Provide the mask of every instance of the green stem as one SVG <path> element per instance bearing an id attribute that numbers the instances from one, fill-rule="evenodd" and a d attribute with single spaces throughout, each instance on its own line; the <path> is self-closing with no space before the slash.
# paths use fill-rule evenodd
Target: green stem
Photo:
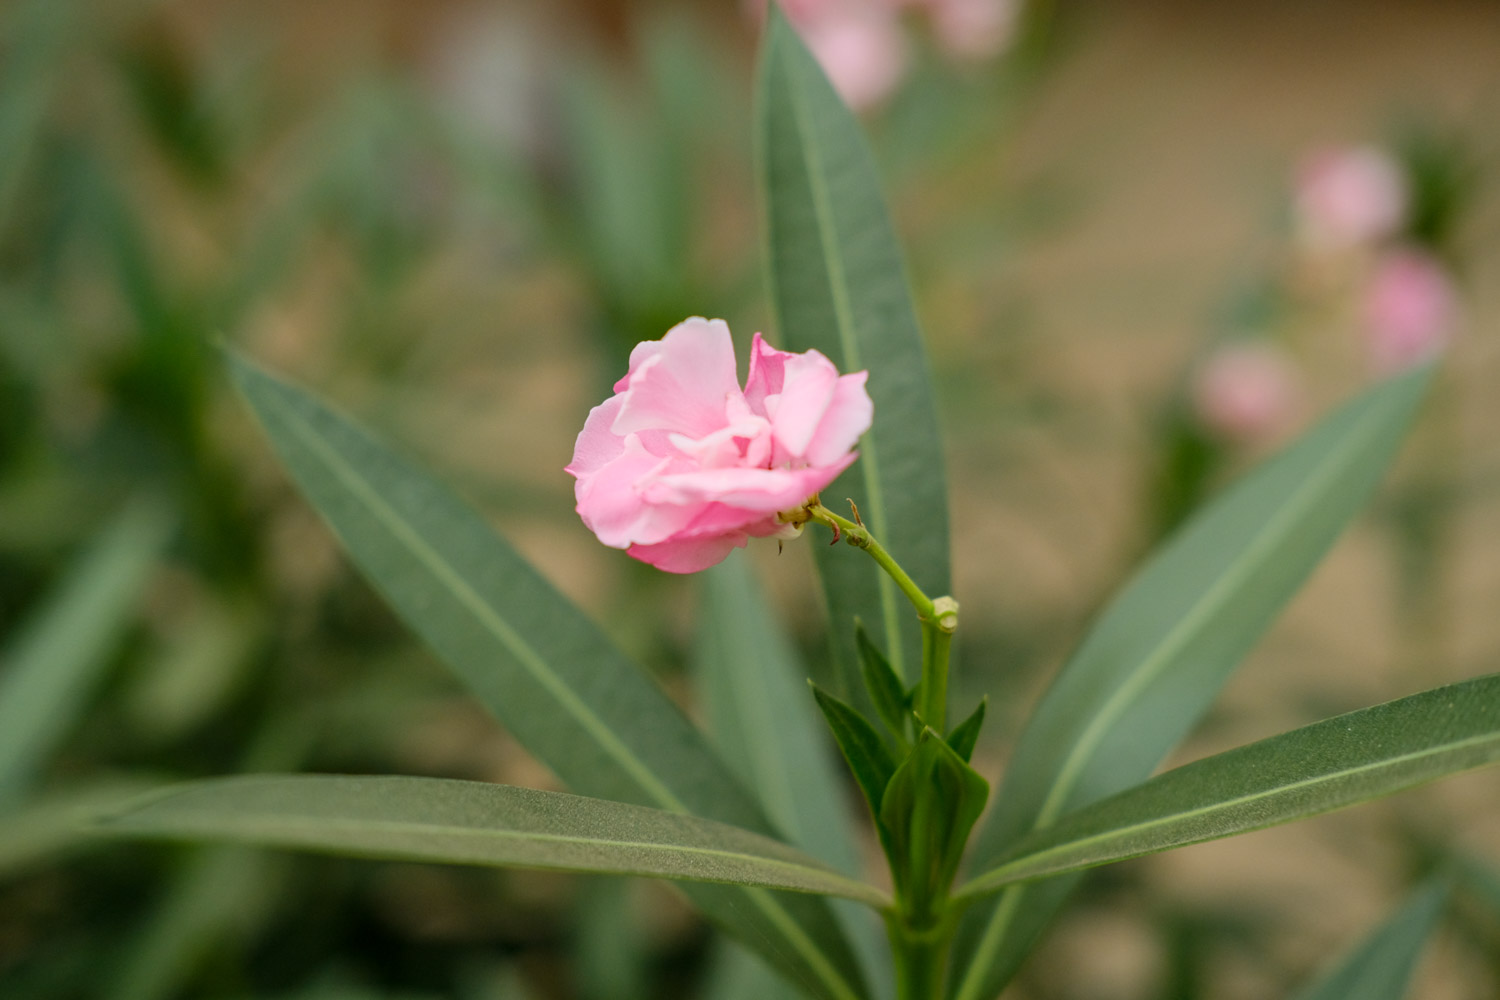
<path id="1" fill-rule="evenodd" d="M 948 669 L 952 638 L 952 631 L 946 631 L 934 622 L 924 619 L 922 623 L 923 635 L 923 670 L 916 697 L 915 709 L 919 717 L 929 726 L 941 733 L 946 732 L 946 710 Z"/>
<path id="2" fill-rule="evenodd" d="M 827 526 L 851 545 L 866 551 L 891 578 L 917 611 L 923 634 L 923 664 L 914 708 L 924 723 L 941 732 L 945 732 L 948 666 L 953 632 L 957 627 L 958 603 L 950 597 L 931 598 L 926 595 L 862 523 L 842 517 L 825 507 L 816 498 L 796 515 Z"/>
<path id="3" fill-rule="evenodd" d="M 888 937 L 892 947 L 892 956 L 896 985 L 896 1000 L 936 1000 L 942 996 L 952 927 L 946 921 L 928 929 L 915 929 L 906 924 L 899 913 L 886 913 Z"/>
<path id="4" fill-rule="evenodd" d="M 843 537 L 850 545 L 865 550 L 895 582 L 915 608 L 919 616 L 924 622 L 934 616 L 934 601 L 926 595 L 874 537 L 864 525 L 840 516 L 815 501 L 804 509 L 810 520 L 820 523 L 834 530 L 837 536 Z"/>

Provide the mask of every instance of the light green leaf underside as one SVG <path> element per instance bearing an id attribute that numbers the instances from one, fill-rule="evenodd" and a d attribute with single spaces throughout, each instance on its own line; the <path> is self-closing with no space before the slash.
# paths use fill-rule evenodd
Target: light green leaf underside
<path id="1" fill-rule="evenodd" d="M 744 553 L 736 552 L 720 565 L 700 574 L 702 586 L 696 669 L 711 730 L 728 763 L 758 797 L 766 811 L 789 842 L 838 869 L 853 872 L 860 866 L 852 824 L 836 762 L 806 682 L 806 673 L 791 642 L 771 612 Z"/>
<path id="2" fill-rule="evenodd" d="M 769 835 L 777 832 L 696 729 L 655 683 L 615 648 L 592 622 L 551 586 L 472 510 L 433 478 L 390 452 L 349 421 L 308 395 L 231 354 L 231 371 L 289 471 L 339 537 L 349 555 L 394 609 L 528 749 L 577 793 L 699 816 Z M 819 996 L 847 1000 L 864 995 L 855 961 L 824 899 L 737 888 L 687 884 L 682 889 L 707 915 L 766 955 L 783 973 Z"/>
<path id="3" fill-rule="evenodd" d="M 1009 857 L 961 887 L 957 895 L 973 897 L 1011 884 L 1242 833 L 1349 806 L 1500 760 L 1500 675 L 1492 675 L 1357 711 L 1185 765 L 1120 794 L 1073 812 L 1018 844 Z"/>
<path id="4" fill-rule="evenodd" d="M 992 866 L 1023 838 L 1073 810 L 1141 782 L 1200 717 L 1237 664 L 1294 593 L 1367 498 L 1391 460 L 1432 375 L 1426 367 L 1377 386 L 1321 422 L 1289 448 L 1212 502 L 1152 558 L 1108 607 L 1048 691 L 1021 735 L 990 821 L 978 838 L 972 865 L 982 870 Z M 956 950 L 958 975 L 950 995 L 960 1000 L 988 1000 L 1010 979 L 1069 890 L 1071 878 L 1007 889 L 997 900 L 977 904 L 961 925 Z"/>
<path id="5" fill-rule="evenodd" d="M 170 531 L 171 517 L 163 507 L 143 498 L 129 505 L 102 533 L 70 569 L 54 593 L 30 617 L 0 655 L 0 812 L 18 803 L 84 707 L 125 628 Z"/>
<path id="6" fill-rule="evenodd" d="M 783 349 L 822 351 L 844 371 L 869 370 L 868 391 L 874 403 L 874 424 L 860 444 L 861 459 L 823 494 L 826 503 L 836 507 L 852 496 L 875 535 L 926 593 L 937 597 L 950 591 L 950 551 L 945 470 L 929 369 L 900 251 L 883 199 L 875 164 L 856 120 L 838 97 L 815 60 L 777 10 L 770 15 L 760 63 L 757 119 L 770 287 Z M 873 563 L 837 548 L 817 553 L 837 657 L 845 678 L 858 677 L 852 626 L 857 616 L 876 630 L 898 670 L 913 680 L 920 660 L 920 627 L 903 597 Z M 847 699 L 851 688 L 842 684 L 834 690 Z"/>
<path id="7" fill-rule="evenodd" d="M 1422 951 L 1437 923 L 1448 895 L 1448 885 L 1435 879 L 1417 890 L 1398 912 L 1357 945 L 1355 949 L 1307 988 L 1294 994 L 1294 1000 L 1399 1000 L 1408 995 L 1412 976 Z"/>
<path id="8" fill-rule="evenodd" d="M 701 594 L 695 668 L 711 734 L 729 764 L 760 801 L 768 816 L 791 844 L 846 874 L 860 870 L 853 819 L 839 765 L 806 682 L 807 672 L 791 640 L 772 611 L 745 552 L 734 552 L 723 563 L 700 574 Z M 834 910 L 872 982 L 879 948 L 880 923 L 867 909 L 850 903 L 837 903 Z"/>
<path id="9" fill-rule="evenodd" d="M 556 792 L 472 782 L 410 777 L 258 776 L 215 779 L 175 786 L 98 821 L 100 831 L 116 835 L 215 840 L 426 862 L 520 867 L 704 881 L 842 896 L 881 906 L 889 901 L 878 889 L 842 875 L 780 842 L 728 825 L 661 810 Z"/>

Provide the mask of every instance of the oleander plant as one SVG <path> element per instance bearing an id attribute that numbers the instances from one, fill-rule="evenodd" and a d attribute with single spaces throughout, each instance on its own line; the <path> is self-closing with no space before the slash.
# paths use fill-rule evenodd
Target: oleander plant
<path id="1" fill-rule="evenodd" d="M 451 488 L 328 404 L 230 346 L 218 354 L 283 467 L 368 582 L 504 730 L 568 790 L 413 776 L 294 773 L 298 759 L 270 738 L 241 775 L 107 789 L 66 807 L 65 820 L 107 853 L 135 840 L 241 845 L 392 861 L 664 879 L 742 952 L 738 978 L 703 987 L 708 1000 L 750 996 L 856 1000 L 990 1000 L 1005 993 L 1088 869 L 1321 815 L 1500 761 L 1500 675 L 1480 676 L 1330 718 L 1157 773 L 1383 480 L 1442 365 L 1435 351 L 1409 358 L 1174 526 L 1077 638 L 1072 653 L 1018 729 L 997 736 L 1010 748 L 999 772 L 975 758 L 991 699 L 960 699 L 964 632 L 975 627 L 951 581 L 950 556 L 964 529 L 950 520 L 944 445 L 930 369 L 901 251 L 862 126 L 785 16 L 770 10 L 759 55 L 755 138 L 773 330 L 739 342 L 725 319 L 679 315 L 633 347 L 610 396 L 584 415 L 570 464 L 578 515 L 600 543 L 663 574 L 701 574 L 699 673 L 713 735 Z M 1423 948 L 1469 869 L 1435 847 L 1433 863 L 1396 913 L 1294 995 L 1305 1000 L 1405 997 Z M 827 659 L 807 681 L 741 549 L 811 547 L 828 628 Z M 169 529 L 150 502 L 130 507 L 90 557 L 116 582 L 90 600 L 117 603 L 138 581 Z M 15 719 L 0 735 L 0 763 L 34 737 Z M 94 641 L 53 631 L 45 642 Z"/>

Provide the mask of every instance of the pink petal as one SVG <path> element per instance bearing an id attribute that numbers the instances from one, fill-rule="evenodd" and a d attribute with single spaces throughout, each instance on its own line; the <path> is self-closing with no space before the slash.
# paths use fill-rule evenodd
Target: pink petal
<path id="1" fill-rule="evenodd" d="M 733 549 L 745 546 L 748 539 L 744 532 L 737 533 L 669 541 L 651 545 L 633 545 L 627 551 L 630 556 L 668 572 L 677 573 L 691 573 L 706 569 L 722 561 Z"/>
<path id="2" fill-rule="evenodd" d="M 684 504 L 716 502 L 739 508 L 768 514 L 800 507 L 808 498 L 832 482 L 857 457 L 852 453 L 832 465 L 814 468 L 788 469 L 761 469 L 729 468 L 657 475 L 641 491 L 647 503 Z"/>
<path id="3" fill-rule="evenodd" d="M 785 360 L 782 392 L 777 396 L 768 396 L 765 403 L 781 453 L 776 456 L 777 462 L 789 458 L 802 459 L 832 400 L 839 375 L 831 361 L 815 350 Z"/>
<path id="4" fill-rule="evenodd" d="M 615 396 L 592 408 L 583 428 L 577 438 L 573 460 L 564 470 L 579 479 L 589 476 L 620 456 L 624 449 L 624 439 L 610 430 L 621 406 L 622 398 Z"/>
<path id="5" fill-rule="evenodd" d="M 766 417 L 765 400 L 767 396 L 781 394 L 783 386 L 785 362 L 796 355 L 768 346 L 761 334 L 757 332 L 753 337 L 747 378 L 744 393 L 745 398 L 752 412 Z"/>
<path id="6" fill-rule="evenodd" d="M 643 366 L 651 358 L 661 352 L 662 340 L 640 342 L 633 348 L 630 356 L 627 374 L 617 381 L 613 387 L 614 392 L 619 393 L 624 391 L 628 386 L 632 375 Z"/>
<path id="7" fill-rule="evenodd" d="M 671 469 L 673 460 L 660 458 L 647 452 L 633 435 L 627 438 L 621 455 L 592 475 L 580 478 L 575 487 L 578 514 L 604 545 L 622 549 L 635 542 L 652 543 L 666 539 L 687 527 L 701 510 L 677 505 L 665 505 L 647 502 L 637 485 Z"/>
<path id="8" fill-rule="evenodd" d="M 640 344 L 632 356 L 632 369 L 622 396 L 624 402 L 611 428 L 618 436 L 638 431 L 667 430 L 699 438 L 723 427 L 726 422 L 726 399 L 739 393 L 731 335 L 723 320 L 707 320 L 695 317 L 675 326 L 652 352 L 643 351 Z"/>
<path id="9" fill-rule="evenodd" d="M 871 427 L 873 419 L 873 404 L 866 389 L 868 372 L 863 371 L 839 377 L 835 386 L 832 399 L 804 453 L 805 460 L 814 467 L 832 465 L 853 448 L 861 436 Z"/>

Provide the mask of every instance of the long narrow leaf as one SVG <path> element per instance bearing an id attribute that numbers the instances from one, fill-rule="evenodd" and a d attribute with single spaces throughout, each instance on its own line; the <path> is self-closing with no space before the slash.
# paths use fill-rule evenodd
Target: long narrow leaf
<path id="1" fill-rule="evenodd" d="M 118 835 L 197 840 L 208 839 L 392 859 L 636 875 L 773 888 L 853 898 L 878 906 L 889 902 L 881 890 L 838 873 L 781 842 L 725 824 L 634 805 L 561 793 L 475 782 L 393 776 L 363 777 L 302 775 L 235 777 L 188 783 L 143 797 L 141 802 L 98 820 L 99 831 Z"/>
<path id="2" fill-rule="evenodd" d="M 740 775 L 788 842 L 844 873 L 858 873 L 860 862 L 845 782 L 806 683 L 807 672 L 788 635 L 771 611 L 744 553 L 734 553 L 723 563 L 702 574 L 699 638 L 695 665 L 711 732 L 729 765 Z M 835 912 L 866 968 L 868 981 L 881 943 L 880 925 L 866 909 L 850 903 L 837 903 Z"/>
<path id="3" fill-rule="evenodd" d="M 743 553 L 734 553 L 722 564 L 701 574 L 703 583 L 696 671 L 703 690 L 703 700 L 713 734 L 727 761 L 759 798 L 766 812 L 790 843 L 844 872 L 858 871 L 859 859 L 844 786 L 794 646 L 770 611 Z"/>
<path id="4" fill-rule="evenodd" d="M 818 349 L 846 371 L 869 370 L 868 390 L 875 405 L 873 427 L 861 443 L 861 459 L 824 493 L 832 505 L 852 496 L 872 531 L 925 592 L 934 597 L 950 592 L 950 552 L 945 471 L 929 370 L 898 244 L 882 198 L 874 162 L 858 124 L 832 88 L 818 64 L 778 10 L 772 10 L 759 68 L 758 136 L 764 194 L 769 275 L 782 346 L 795 350 Z M 852 621 L 859 617 L 876 629 L 897 672 L 913 679 L 920 656 L 920 627 L 898 590 L 872 563 L 837 548 L 817 554 L 829 610 L 835 653 L 844 679 L 859 676 Z M 842 684 L 834 690 L 846 699 L 854 692 Z"/>
<path id="5" fill-rule="evenodd" d="M 1142 781 L 1196 722 L 1232 671 L 1364 502 L 1394 454 L 1430 379 L 1430 369 L 1421 369 L 1379 385 L 1323 421 L 1296 444 L 1228 491 L 1176 535 L 1113 601 L 1045 695 L 1022 734 L 990 821 L 978 840 L 973 864 L 987 869 L 1032 831 L 1048 826 L 1064 814 Z M 1071 879 L 1008 889 L 995 901 L 976 906 L 961 925 L 956 953 L 959 970 L 952 995 L 961 1000 L 993 997 L 1012 976 L 1069 890 Z"/>
<path id="6" fill-rule="evenodd" d="M 1407 995 L 1411 979 L 1422 950 L 1436 925 L 1448 895 L 1448 885 L 1434 880 L 1418 890 L 1396 914 L 1372 933 L 1336 965 L 1307 988 L 1295 994 L 1295 1000 L 1400 1000 Z"/>
<path id="7" fill-rule="evenodd" d="M 1342 808 L 1500 760 L 1500 675 L 1490 675 L 1347 714 L 1191 763 L 1068 815 L 1022 841 L 997 866 L 967 882 L 956 895 L 972 897 L 1015 883 L 1242 833 Z"/>
<path id="8" fill-rule="evenodd" d="M 582 614 L 452 493 L 311 397 L 242 360 L 231 358 L 232 371 L 283 461 L 357 564 L 409 626 L 422 637 L 523 744 L 578 793 L 700 816 L 769 835 L 776 831 L 682 712 Z M 747 889 L 687 886 L 683 888 L 704 912 L 765 954 L 781 971 L 822 997 L 851 998 L 864 993 L 854 959 L 824 900 Z"/>
<path id="9" fill-rule="evenodd" d="M 124 629 L 169 532 L 171 519 L 161 505 L 142 498 L 127 507 L 68 572 L 58 589 L 32 617 L 0 656 L 0 811 L 19 801 L 83 708 Z"/>
<path id="10" fill-rule="evenodd" d="M 95 845 L 99 841 L 85 832 L 85 825 L 95 817 L 139 797 L 141 793 L 159 785 L 159 781 L 144 777 L 121 776 L 81 785 L 48 791 L 28 801 L 23 808 L 0 816 L 0 881 L 20 873 L 26 873 L 77 850 Z"/>

